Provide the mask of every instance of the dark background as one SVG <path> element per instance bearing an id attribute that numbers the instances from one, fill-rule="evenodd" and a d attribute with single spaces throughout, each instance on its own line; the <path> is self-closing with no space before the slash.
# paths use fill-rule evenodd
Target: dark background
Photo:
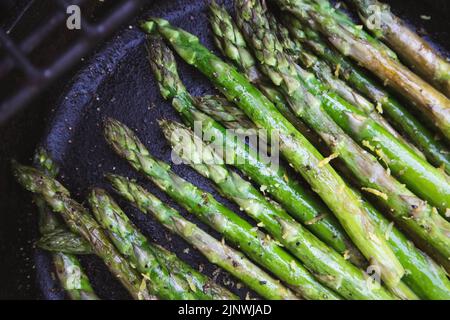
<path id="1" fill-rule="evenodd" d="M 82 61 L 80 64 L 67 73 L 62 79 L 52 86 L 26 108 L 7 123 L 0 127 L 0 299 L 36 299 L 41 297 L 36 281 L 34 261 L 34 248 L 33 244 L 37 236 L 35 208 L 30 202 L 27 194 L 12 178 L 10 172 L 10 159 L 14 158 L 23 163 L 30 163 L 35 147 L 45 133 L 46 123 L 51 117 L 59 97 L 70 80 L 82 65 Z M 443 45 L 446 50 L 450 50 L 450 30 L 449 26 L 450 12 L 450 2 L 446 0 L 391 0 L 386 2 L 391 4 L 395 13 L 408 20 L 420 30 L 425 30 L 430 34 L 430 38 L 437 43 Z M 0 18 L 4 24 L 11 20 L 13 15 L 3 16 L 0 8 Z M 27 1 L 15 1 L 14 7 L 19 11 Z M 419 15 L 431 16 L 431 20 L 422 20 Z M 0 90 L 4 87 L 0 83 Z"/>

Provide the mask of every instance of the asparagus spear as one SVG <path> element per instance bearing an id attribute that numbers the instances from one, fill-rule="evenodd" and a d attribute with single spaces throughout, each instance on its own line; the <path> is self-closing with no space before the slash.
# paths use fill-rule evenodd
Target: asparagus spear
<path id="1" fill-rule="evenodd" d="M 300 24 L 300 21 L 287 15 L 285 18 L 292 36 L 306 45 L 316 54 L 323 59 L 334 69 L 336 74 L 370 99 L 380 107 L 389 119 L 399 131 L 403 132 L 425 155 L 430 162 L 437 166 L 443 166 L 446 172 L 450 174 L 450 159 L 448 150 L 437 138 L 412 115 L 406 109 L 402 104 L 398 101 L 387 91 L 376 83 L 362 71 L 336 51 L 328 47 L 326 43 L 322 41 L 318 33 L 307 26 Z"/>
<path id="2" fill-rule="evenodd" d="M 308 229 L 326 243 L 342 254 L 346 254 L 352 262 L 358 265 L 363 265 L 363 260 L 360 254 L 351 243 L 338 223 L 332 216 L 328 209 L 311 194 L 306 190 L 281 166 L 275 167 L 268 163 L 261 160 L 256 152 L 241 142 L 235 140 L 233 136 L 226 134 L 225 129 L 218 123 L 206 115 L 198 111 L 194 106 L 194 102 L 179 78 L 174 58 L 171 52 L 159 38 L 153 37 L 150 43 L 149 55 L 152 68 L 159 83 L 161 93 L 165 99 L 172 99 L 172 105 L 181 115 L 186 123 L 193 127 L 199 122 L 203 134 L 210 137 L 220 149 L 223 141 L 229 147 L 226 151 L 228 157 L 235 159 L 241 158 L 245 161 L 232 161 L 233 165 L 250 177 L 261 186 L 266 186 L 268 192 L 279 202 L 298 220 L 305 223 Z"/>
<path id="3" fill-rule="evenodd" d="M 357 6 L 359 14 L 366 27 L 373 32 L 376 37 L 381 39 L 389 44 L 393 49 L 397 51 L 406 62 L 415 70 L 438 87 L 449 97 L 450 95 L 450 64 L 435 50 L 423 39 L 413 31 L 399 18 L 391 12 L 389 5 L 383 4 L 376 0 L 353 0 L 352 2 Z"/>
<path id="4" fill-rule="evenodd" d="M 236 202 L 246 213 L 260 223 L 258 225 L 264 228 L 277 240 L 316 274 L 321 274 L 317 279 L 346 298 L 351 299 L 366 297 L 364 295 L 358 296 L 358 292 L 365 292 L 367 288 L 363 273 L 307 231 L 287 214 L 283 209 L 276 204 L 268 201 L 258 190 L 234 172 L 228 170 L 214 150 L 206 145 L 187 128 L 177 123 L 162 122 L 162 128 L 165 135 L 180 157 L 188 163 L 198 172 L 213 181 L 222 194 Z M 184 145 L 182 149 L 177 149 L 180 143 Z"/>
<path id="5" fill-rule="evenodd" d="M 37 242 L 37 246 L 45 250 L 53 252 L 62 252 L 62 253 L 78 255 L 79 254 L 92 254 L 94 253 L 90 244 L 85 240 L 81 237 L 73 233 L 63 229 L 59 229 L 52 232 L 43 235 Z"/>
<path id="6" fill-rule="evenodd" d="M 423 299 L 429 299 L 433 300 L 438 299 L 447 300 L 450 294 L 450 284 L 447 278 L 445 271 L 426 255 L 419 250 L 388 220 L 378 211 L 365 201 L 364 205 L 368 213 L 377 224 L 385 235 L 389 244 L 402 264 L 408 272 L 404 275 L 404 280 L 407 285 Z M 238 128 L 240 122 L 246 128 L 247 121 L 239 122 L 242 117 L 234 118 L 234 127 Z M 222 111 L 220 115 L 226 112 L 230 108 L 237 108 L 229 104 L 222 104 Z M 233 121 L 230 115 L 226 118 L 229 122 Z M 205 112 L 208 112 L 205 105 Z"/>
<path id="7" fill-rule="evenodd" d="M 180 260 L 173 254 L 159 246 L 150 244 L 143 234 L 138 231 L 136 227 L 129 219 L 113 199 L 104 191 L 104 190 L 98 189 L 93 189 L 89 197 L 89 201 L 95 216 L 104 229 L 108 230 L 111 239 L 122 254 L 129 259 L 140 273 L 144 275 L 149 282 L 149 291 L 162 299 L 181 300 L 223 300 L 236 299 L 235 295 L 215 283 L 210 279 Z"/>
<path id="8" fill-rule="evenodd" d="M 349 25 L 345 25 L 338 19 L 336 19 L 332 9 L 320 5 L 307 3 L 303 0 L 276 0 L 282 9 L 290 11 L 305 23 L 312 21 L 309 25 L 316 28 L 325 35 L 330 42 L 343 54 L 350 56 L 363 66 L 372 72 L 388 85 L 400 93 L 430 118 L 432 123 L 437 126 L 446 137 L 450 140 L 450 101 L 445 96 L 401 64 L 388 56 L 363 39 L 354 36 L 348 29 Z"/>
<path id="9" fill-rule="evenodd" d="M 366 147 L 383 161 L 392 171 L 397 178 L 408 186 L 408 188 L 438 208 L 444 216 L 450 206 L 450 185 L 446 176 L 423 159 L 419 158 L 415 152 L 401 141 L 394 136 L 372 118 L 367 116 L 364 112 L 332 93 L 316 79 L 305 72 L 299 70 L 310 90 L 314 94 L 323 97 L 323 105 L 326 111 L 333 119 L 337 123 L 350 135 L 361 144 Z M 323 65 L 315 65 L 313 68 L 318 72 L 326 72 Z M 346 84 L 334 81 L 334 85 L 340 87 Z M 327 78 L 333 77 L 329 73 L 323 76 Z M 310 62 L 306 60 L 306 65 Z"/>
<path id="10" fill-rule="evenodd" d="M 62 224 L 46 204 L 43 198 L 35 194 L 34 199 L 39 211 L 39 229 L 43 237 L 37 244 L 42 248 L 54 252 L 51 257 L 55 266 L 57 276 L 63 289 L 72 300 L 99 300 L 93 289 L 77 258 L 71 254 L 88 253 L 92 252 L 89 244 L 77 235 L 65 229 Z M 51 177 L 56 177 L 59 170 L 44 148 L 39 148 L 36 152 L 34 161 L 37 168 L 41 170 Z M 58 243 L 58 246 L 49 246 L 44 243 Z M 71 252 L 68 252 L 69 247 Z"/>
<path id="11" fill-rule="evenodd" d="M 339 220 L 353 241 L 369 261 L 381 269 L 381 276 L 388 286 L 392 288 L 396 287 L 404 273 L 403 268 L 384 239 L 379 229 L 367 215 L 361 204 L 360 200 L 351 190 L 329 164 L 330 158 L 325 159 L 315 150 L 313 146 L 303 140 L 301 135 L 282 117 L 278 116 L 278 123 L 274 123 L 275 114 L 267 121 L 261 121 L 263 114 L 258 114 L 254 121 L 258 120 L 271 129 L 278 129 L 281 144 L 280 149 L 283 154 L 314 188 Z M 328 140 L 340 137 L 347 137 L 328 115 L 324 111 L 319 100 L 307 90 L 306 85 L 302 83 L 299 67 L 293 63 L 283 52 L 281 45 L 269 28 L 268 22 L 265 16 L 265 8 L 257 1 L 243 0 L 236 1 L 237 23 L 245 36 L 254 49 L 255 55 L 261 63 L 261 68 L 275 85 L 279 85 L 288 100 L 293 111 L 298 115 L 324 139 Z M 330 130 L 336 131 L 331 137 L 324 133 Z M 367 232 L 369 232 L 372 241 L 367 241 Z M 264 116 L 270 111 L 269 107 L 264 106 L 266 112 Z M 315 77 L 309 74 L 306 80 Z M 330 195 L 336 189 L 338 194 Z M 244 103 L 241 108 L 249 108 Z M 347 142 L 354 143 L 349 137 Z M 248 116 L 254 116 L 249 111 Z M 341 148 L 345 148 L 344 144 L 339 146 Z"/>
<path id="12" fill-rule="evenodd" d="M 33 168 L 14 163 L 13 167 L 16 178 L 21 185 L 28 190 L 41 196 L 54 212 L 61 214 L 71 231 L 84 237 L 91 245 L 95 253 L 103 260 L 110 270 L 118 279 L 135 299 L 155 299 L 155 297 L 151 296 L 144 285 L 144 279 L 140 277 L 127 261 L 119 254 L 113 245 L 109 242 L 108 238 L 101 228 L 84 207 L 69 197 L 69 191 L 56 180 Z"/>
<path id="13" fill-rule="evenodd" d="M 56 274 L 64 290 L 72 300 L 97 300 L 99 299 L 95 293 L 86 274 L 85 274 L 79 261 L 74 255 L 60 252 L 55 252 L 52 256 L 55 267 Z"/>
<path id="14" fill-rule="evenodd" d="M 140 209 L 143 213 L 148 213 L 170 231 L 180 236 L 197 249 L 210 261 L 229 272 L 263 297 L 267 299 L 298 299 L 291 292 L 265 272 L 250 261 L 243 254 L 211 236 L 196 225 L 182 217 L 177 211 L 167 206 L 155 196 L 134 182 L 123 177 L 110 174 L 107 177 L 117 192 Z"/>
<path id="15" fill-rule="evenodd" d="M 105 137 L 115 151 L 124 158 L 137 170 L 141 172 L 181 205 L 204 222 L 222 234 L 229 241 L 236 245 L 251 258 L 256 262 L 265 267 L 297 292 L 303 293 L 303 286 L 308 287 L 309 273 L 299 262 L 269 237 L 220 203 L 216 201 L 212 195 L 200 189 L 173 173 L 168 164 L 153 158 L 145 147 L 130 129 L 115 120 L 109 119 L 105 127 Z M 372 294 L 377 297 L 378 292 Z"/>

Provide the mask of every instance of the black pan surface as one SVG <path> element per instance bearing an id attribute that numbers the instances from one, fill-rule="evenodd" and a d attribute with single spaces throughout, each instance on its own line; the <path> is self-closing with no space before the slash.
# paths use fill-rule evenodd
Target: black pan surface
<path id="1" fill-rule="evenodd" d="M 90 59 L 83 69 L 76 75 L 59 100 L 53 118 L 50 122 L 42 144 L 61 167 L 60 178 L 63 183 L 72 193 L 75 199 L 83 202 L 92 186 L 101 187 L 111 190 L 103 175 L 108 172 L 114 172 L 134 178 L 170 205 L 180 209 L 175 203 L 153 185 L 135 172 L 107 146 L 102 135 L 102 122 L 107 117 L 114 117 L 135 130 L 154 156 L 160 159 L 170 162 L 170 150 L 157 124 L 157 120 L 162 118 L 180 120 L 169 104 L 161 98 L 146 58 L 144 45 L 145 36 L 133 23 L 117 34 L 100 52 Z M 199 1 L 180 0 L 178 1 L 154 1 L 146 14 L 163 17 L 175 24 L 197 35 L 205 45 L 214 50 L 207 20 L 207 1 Z M 147 237 L 173 251 L 181 258 L 196 267 L 203 265 L 205 273 L 212 277 L 216 267 L 208 263 L 204 258 L 181 239 L 168 233 L 159 225 L 150 218 L 145 216 L 113 193 L 114 197 L 125 211 Z M 81 257 L 83 264 L 99 296 L 105 299 L 126 299 L 130 297 L 95 256 Z M 411 7 L 415 1 L 390 1 L 403 17 L 408 16 L 414 22 L 422 23 L 418 17 L 422 14 L 433 16 L 426 26 L 433 30 L 449 30 L 448 25 L 438 25 L 449 18 L 450 10 L 446 1 L 429 0 L 428 12 L 417 12 L 417 7 Z M 62 299 L 65 295 L 60 289 L 55 278 L 48 254 L 37 249 L 35 256 L 37 280 L 44 299 Z M 214 92 L 213 88 L 201 74 L 179 60 L 179 73 L 192 95 L 201 95 Z M 221 201 L 239 213 L 238 208 L 218 195 L 208 181 L 197 174 L 186 165 L 173 166 L 174 171 L 200 187 L 212 193 Z M 244 298 L 248 289 L 238 289 L 232 284 L 236 281 L 223 271 L 216 280 Z M 210 233 L 217 236 L 215 232 L 184 211 L 180 210 L 184 216 L 199 224 Z M 225 1 L 227 6 L 231 7 L 230 1 Z M 251 292 L 252 298 L 257 296 Z M 424 8 L 423 3 L 419 8 Z"/>

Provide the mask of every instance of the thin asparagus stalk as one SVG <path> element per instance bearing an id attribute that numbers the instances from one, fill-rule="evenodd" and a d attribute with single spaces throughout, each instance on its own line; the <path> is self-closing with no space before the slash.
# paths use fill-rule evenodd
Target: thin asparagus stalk
<path id="1" fill-rule="evenodd" d="M 448 177 L 443 173 L 418 156 L 410 147 L 398 139 L 372 118 L 368 117 L 364 112 L 337 96 L 331 93 L 316 79 L 299 69 L 305 82 L 313 94 L 324 96 L 323 105 L 326 111 L 347 133 L 377 156 L 387 166 L 399 180 L 407 185 L 410 190 L 428 201 L 439 209 L 441 214 L 445 216 L 447 210 L 450 206 L 450 185 Z M 313 67 L 318 73 L 323 72 L 323 65 L 317 65 Z M 339 86 L 346 85 L 335 81 L 334 85 Z M 323 77 L 333 77 L 329 73 Z"/>
<path id="2" fill-rule="evenodd" d="M 177 153 L 180 157 L 192 166 L 195 170 L 215 183 L 219 191 L 225 196 L 236 202 L 246 213 L 260 223 L 258 225 L 266 229 L 269 233 L 307 266 L 311 270 L 316 274 L 320 274 L 318 280 L 348 299 L 356 299 L 354 291 L 361 292 L 366 291 L 366 284 L 363 273 L 307 231 L 287 214 L 283 209 L 276 204 L 270 202 L 254 187 L 237 174 L 227 169 L 222 160 L 211 148 L 202 142 L 200 138 L 196 137 L 192 131 L 181 125 L 176 123 L 163 122 L 161 126 L 166 137 L 177 152 L 179 144 L 183 145 L 183 152 Z"/>
<path id="3" fill-rule="evenodd" d="M 165 99 L 172 99 L 172 104 L 189 126 L 194 127 L 196 123 L 200 123 L 203 134 L 213 138 L 211 139 L 220 149 L 223 141 L 229 147 L 226 151 L 227 156 L 238 161 L 231 161 L 233 165 L 255 181 L 261 186 L 265 186 L 268 192 L 290 212 L 294 218 L 304 223 L 306 227 L 322 240 L 340 253 L 349 257 L 350 261 L 359 266 L 364 263 L 360 253 L 353 246 L 338 223 L 326 207 L 321 202 L 305 189 L 281 166 L 276 167 L 260 159 L 256 152 L 225 132 L 225 128 L 211 118 L 196 109 L 193 100 L 182 83 L 178 75 L 175 60 L 171 51 L 158 37 L 153 37 L 150 43 L 149 53 L 151 65 L 159 84 L 161 93 Z M 297 118 L 290 112 L 295 120 Z M 239 161 L 240 157 L 245 161 Z"/>
<path id="4" fill-rule="evenodd" d="M 92 253 L 91 247 L 82 238 L 66 229 L 47 205 L 41 196 L 35 194 L 34 199 L 39 211 L 39 229 L 43 238 L 37 244 L 43 249 L 53 251 L 52 256 L 53 263 L 55 266 L 57 276 L 63 289 L 72 300 L 97 300 L 99 299 L 95 293 L 86 274 L 84 272 L 77 258 L 71 254 Z M 56 177 L 58 171 L 58 167 L 43 148 L 38 148 L 35 155 L 35 166 L 51 177 Z M 59 245 L 44 245 L 46 241 Z M 72 252 L 68 252 L 70 247 Z"/>
<path id="5" fill-rule="evenodd" d="M 337 217 L 353 241 L 367 259 L 381 271 L 381 277 L 389 287 L 395 288 L 404 274 L 403 268 L 377 227 L 367 215 L 360 201 L 342 179 L 329 164 L 330 158 L 325 159 L 285 119 L 271 110 L 270 106 L 259 103 L 257 117 L 249 110 L 247 114 L 256 124 L 257 120 L 268 129 L 277 129 L 281 144 L 280 149 L 283 154 L 311 185 Z M 261 63 L 261 68 L 274 84 L 280 86 L 289 102 L 292 109 L 298 115 L 324 139 L 347 137 L 328 115 L 323 111 L 320 100 L 310 93 L 300 79 L 299 68 L 283 52 L 281 44 L 270 30 L 265 14 L 265 8 L 257 1 L 244 0 L 235 1 L 238 25 L 247 39 L 254 49 L 255 55 Z M 325 134 L 328 130 L 336 130 L 335 134 L 331 137 Z M 240 107 L 249 109 L 249 105 L 237 102 Z M 349 137 L 346 142 L 354 143 Z M 345 149 L 345 144 L 337 146 Z M 371 240 L 367 242 L 368 233 Z M 263 119 L 270 115 L 271 119 Z"/>
<path id="6" fill-rule="evenodd" d="M 269 237 L 220 203 L 216 201 L 212 195 L 200 189 L 178 176 L 170 170 L 169 165 L 161 161 L 154 159 L 132 131 L 115 120 L 109 119 L 105 127 L 105 135 L 107 140 L 116 152 L 125 159 L 137 170 L 141 172 L 181 205 L 204 222 L 222 234 L 229 241 L 236 245 L 253 260 L 266 268 L 283 281 L 298 292 L 303 292 L 303 286 L 310 284 L 304 281 L 310 277 L 308 271 L 294 258 Z M 375 297 L 378 292 L 373 294 Z"/>
<path id="7" fill-rule="evenodd" d="M 382 51 L 378 50 L 368 42 L 360 38 L 354 36 L 348 29 L 349 25 L 343 25 L 335 16 L 332 9 L 320 5 L 307 3 L 303 0 L 276 0 L 282 9 L 290 11 L 305 23 L 311 20 L 310 27 L 319 29 L 336 48 L 343 54 L 352 58 L 379 77 L 385 84 L 390 86 L 401 94 L 412 103 L 426 115 L 428 116 L 433 124 L 438 127 L 445 136 L 450 140 L 450 101 L 445 96 L 401 64 L 391 58 Z"/>
<path id="8" fill-rule="evenodd" d="M 360 69 L 349 61 L 338 52 L 328 47 L 326 43 L 322 41 L 320 35 L 307 26 L 303 25 L 297 19 L 287 16 L 286 21 L 292 36 L 306 45 L 316 54 L 323 59 L 334 69 L 336 74 L 378 105 L 397 129 L 405 134 L 426 156 L 429 162 L 437 166 L 443 166 L 446 172 L 450 174 L 450 158 L 448 149 L 425 127 L 398 101 L 387 91 L 377 84 Z"/>
<path id="9" fill-rule="evenodd" d="M 63 229 L 60 229 L 43 235 L 36 243 L 38 247 L 45 250 L 53 252 L 59 252 L 76 255 L 83 254 L 93 254 L 92 246 L 85 240 L 81 237 L 73 233 Z"/>
<path id="10" fill-rule="evenodd" d="M 98 300 L 99 298 L 95 293 L 86 274 L 84 272 L 79 260 L 73 255 L 60 252 L 55 252 L 52 256 L 54 265 L 55 265 L 56 274 L 64 290 L 72 300 Z"/>
<path id="11" fill-rule="evenodd" d="M 54 212 L 61 214 L 71 231 L 81 235 L 91 244 L 94 251 L 105 263 L 109 269 L 119 280 L 135 299 L 155 299 L 155 297 L 150 295 L 144 285 L 146 280 L 141 278 L 131 266 L 117 251 L 101 228 L 84 207 L 69 197 L 69 191 L 56 180 L 33 168 L 14 163 L 13 167 L 15 175 L 19 183 L 26 189 L 41 196 Z"/>
<path id="12" fill-rule="evenodd" d="M 399 18 L 391 12 L 389 5 L 381 3 L 376 0 L 351 0 L 357 6 L 359 14 L 366 27 L 373 32 L 376 37 L 381 39 L 387 43 L 415 70 L 438 87 L 449 97 L 450 95 L 450 63 L 435 50 L 428 43 L 412 30 Z"/>
<path id="13" fill-rule="evenodd" d="M 447 276 L 447 272 L 442 267 L 437 264 L 427 255 L 415 247 L 413 243 L 388 220 L 366 201 L 364 201 L 366 210 L 372 219 L 378 224 L 385 235 L 390 245 L 406 270 L 408 271 L 402 280 L 422 299 L 436 300 L 448 300 L 450 296 L 450 282 Z"/>
<path id="14" fill-rule="evenodd" d="M 139 232 L 135 225 L 131 222 L 114 200 L 102 189 L 93 189 L 89 197 L 89 201 L 95 216 L 104 229 L 108 230 L 111 239 L 122 254 L 129 259 L 140 273 L 144 275 L 149 282 L 149 291 L 162 299 L 179 300 L 223 300 L 236 299 L 235 295 L 215 283 L 210 279 L 180 260 L 173 254 L 163 248 L 150 244 L 143 234 Z"/>
<path id="15" fill-rule="evenodd" d="M 382 231 L 386 236 L 388 242 L 402 264 L 409 272 L 404 275 L 404 280 L 407 285 L 423 299 L 440 300 L 447 300 L 450 294 L 450 284 L 445 271 L 426 255 L 419 250 L 387 219 L 378 211 L 365 201 L 364 203 L 366 210 L 371 217 L 378 225 Z M 238 128 L 240 122 L 246 130 L 249 127 L 245 127 L 249 121 L 239 122 L 243 117 L 234 118 L 234 127 Z M 230 108 L 237 108 L 229 104 L 222 104 L 222 111 L 219 115 L 223 114 Z M 232 123 L 233 119 L 228 115 L 227 120 Z M 208 111 L 205 104 L 205 112 L 209 112 Z"/>
<path id="16" fill-rule="evenodd" d="M 112 184 L 114 188 L 118 193 L 137 207 L 143 212 L 149 214 L 170 231 L 180 236 L 202 253 L 211 262 L 217 265 L 227 271 L 263 297 L 267 299 L 298 299 L 276 280 L 269 275 L 246 258 L 243 254 L 211 236 L 196 225 L 182 217 L 177 211 L 167 206 L 155 196 L 134 182 L 123 177 L 111 174 L 106 177 Z"/>

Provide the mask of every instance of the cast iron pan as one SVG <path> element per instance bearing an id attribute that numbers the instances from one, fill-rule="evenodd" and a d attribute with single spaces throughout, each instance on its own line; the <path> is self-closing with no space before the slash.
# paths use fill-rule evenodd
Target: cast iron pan
<path id="1" fill-rule="evenodd" d="M 141 176 L 135 173 L 127 163 L 116 155 L 107 145 L 102 135 L 103 120 L 110 116 L 133 128 L 153 155 L 170 163 L 170 150 L 156 121 L 163 118 L 181 121 L 168 102 L 164 101 L 161 97 L 147 60 L 144 46 L 145 36 L 133 23 L 119 33 L 96 54 L 76 76 L 61 97 L 42 143 L 60 167 L 60 179 L 78 201 L 84 202 L 90 189 L 95 186 L 113 191 L 102 176 L 109 171 L 135 178 L 149 190 L 173 207 L 180 209 L 170 198 Z M 207 1 L 155 1 L 145 14 L 167 18 L 175 25 L 199 36 L 201 42 L 214 50 L 207 20 Z M 169 234 L 163 228 L 150 218 L 145 216 L 118 196 L 112 193 L 119 204 L 147 237 L 171 250 L 194 267 L 204 266 L 204 272 L 211 277 L 216 268 L 180 238 Z M 98 258 L 91 256 L 79 257 L 99 296 L 104 299 L 126 299 L 130 296 L 110 274 Z M 38 284 L 42 291 L 43 299 L 61 299 L 65 297 L 56 280 L 48 253 L 37 250 L 35 257 Z M 178 60 L 180 74 L 189 91 L 194 95 L 201 95 L 215 91 L 202 74 Z M 200 187 L 214 194 L 218 199 L 239 213 L 238 207 L 218 195 L 211 183 L 197 174 L 186 165 L 173 166 L 174 171 Z M 403 12 L 409 10 L 411 16 L 417 19 L 420 14 L 432 15 L 436 22 L 437 16 L 441 15 L 446 1 L 428 1 L 443 4 L 434 12 L 415 12 L 415 8 L 398 5 L 398 1 L 391 1 Z M 247 295 L 247 288 L 237 290 L 231 283 L 237 282 L 222 270 L 217 281 L 243 297 Z M 207 231 L 220 238 L 215 232 L 184 211 L 180 210 L 185 217 L 199 224 Z M 448 27 L 436 25 L 435 30 L 448 30 Z M 412 5 L 411 1 L 404 1 L 405 5 Z M 231 1 L 226 1 L 226 6 L 231 7 Z M 445 12 L 450 13 L 448 4 Z"/>

